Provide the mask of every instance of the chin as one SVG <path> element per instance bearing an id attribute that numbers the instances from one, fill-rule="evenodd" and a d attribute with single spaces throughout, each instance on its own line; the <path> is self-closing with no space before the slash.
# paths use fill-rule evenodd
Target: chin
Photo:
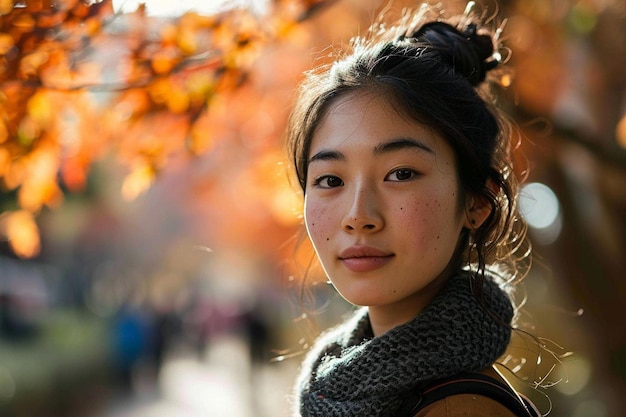
<path id="1" fill-rule="evenodd" d="M 340 295 L 348 302 L 353 305 L 363 307 L 378 307 L 392 304 L 397 300 L 393 300 L 382 297 L 379 295 L 370 293 L 366 294 L 345 294 L 340 292 Z"/>

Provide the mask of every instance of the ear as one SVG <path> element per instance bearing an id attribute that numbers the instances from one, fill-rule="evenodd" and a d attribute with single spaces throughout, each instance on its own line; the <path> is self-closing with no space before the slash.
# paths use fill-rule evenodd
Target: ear
<path id="1" fill-rule="evenodd" d="M 465 209 L 465 218 L 464 225 L 467 229 L 474 230 L 479 228 L 487 220 L 493 209 L 487 197 L 483 195 L 479 196 L 471 196 L 467 199 Z M 499 187 L 491 181 L 488 181 L 487 186 L 496 196 L 499 191 Z"/>

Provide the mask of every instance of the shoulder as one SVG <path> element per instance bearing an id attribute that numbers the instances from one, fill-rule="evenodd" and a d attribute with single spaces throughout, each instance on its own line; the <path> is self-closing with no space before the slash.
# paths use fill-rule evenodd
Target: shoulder
<path id="1" fill-rule="evenodd" d="M 417 413 L 414 417 L 491 417 L 495 416 L 502 417 L 516 417 L 515 413 L 499 402 L 486 396 L 476 394 L 463 393 L 448 396 L 425 407 Z M 492 366 L 480 372 L 484 375 L 492 378 L 498 381 L 504 385 L 510 386 L 509 382 Z"/>
<path id="2" fill-rule="evenodd" d="M 459 394 L 447 397 L 428 406 L 418 412 L 414 417 L 491 417 L 495 416 L 502 417 L 516 417 L 509 409 L 497 402 L 487 397 L 471 394 Z"/>

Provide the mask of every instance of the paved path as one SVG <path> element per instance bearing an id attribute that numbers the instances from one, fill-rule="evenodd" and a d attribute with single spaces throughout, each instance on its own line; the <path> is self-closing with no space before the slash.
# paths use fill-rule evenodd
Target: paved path
<path id="1" fill-rule="evenodd" d="M 290 406 L 288 397 L 294 380 L 298 360 L 287 363 L 274 363 L 255 368 L 251 367 L 245 345 L 235 338 L 225 338 L 212 344 L 203 359 L 187 355 L 176 355 L 167 360 L 162 367 L 156 380 L 137 384 L 136 393 L 113 400 L 98 417 L 271 417 L 289 417 Z"/>

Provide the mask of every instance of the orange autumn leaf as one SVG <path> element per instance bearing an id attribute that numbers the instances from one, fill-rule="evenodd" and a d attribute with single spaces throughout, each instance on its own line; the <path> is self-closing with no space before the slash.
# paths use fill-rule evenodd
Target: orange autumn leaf
<path id="1" fill-rule="evenodd" d="M 0 144 L 8 140 L 9 136 L 9 131 L 6 124 L 3 120 L 0 119 Z"/>
<path id="2" fill-rule="evenodd" d="M 85 189 L 87 182 L 87 169 L 89 161 L 86 161 L 79 156 L 75 156 L 64 161 L 61 172 L 61 175 L 64 185 L 71 191 L 77 192 Z"/>
<path id="3" fill-rule="evenodd" d="M 196 37 L 196 33 L 193 29 L 188 27 L 182 26 L 178 31 L 176 38 L 176 45 L 180 50 L 184 54 L 189 55 L 198 52 L 198 41 Z"/>
<path id="4" fill-rule="evenodd" d="M 62 199 L 62 193 L 56 181 L 54 181 L 47 179 L 31 179 L 23 183 L 18 192 L 18 199 L 20 206 L 28 210 L 35 212 L 39 211 L 43 205 L 47 205 L 51 207 L 55 207 L 59 205 Z"/>
<path id="5" fill-rule="evenodd" d="M 189 75 L 186 79 L 184 87 L 188 94 L 191 106 L 203 106 L 211 97 L 215 88 L 214 79 L 211 75 L 203 71 L 201 72 L 196 72 Z"/>
<path id="6" fill-rule="evenodd" d="M 162 78 L 156 80 L 149 88 L 150 96 L 155 103 L 165 105 L 172 113 L 179 114 L 186 112 L 189 108 L 190 102 L 189 94 L 180 86 L 176 83 L 173 83 L 171 79 L 167 78 Z"/>
<path id="7" fill-rule="evenodd" d="M 10 171 L 11 167 L 11 153 L 4 147 L 0 147 L 0 179 L 4 177 Z"/>
<path id="8" fill-rule="evenodd" d="M 20 122 L 17 132 L 17 136 L 18 142 L 22 145 L 27 147 L 32 145 L 41 133 L 41 129 L 39 123 L 29 115 L 25 115 Z"/>
<path id="9" fill-rule="evenodd" d="M 32 15 L 28 14 L 19 14 L 13 22 L 14 26 L 24 32 L 32 30 L 36 26 L 36 22 Z"/>
<path id="10" fill-rule="evenodd" d="M 166 103 L 169 110 L 175 114 L 179 114 L 183 113 L 187 111 L 190 105 L 190 101 L 189 96 L 186 92 L 180 89 L 173 89 L 167 97 Z"/>
<path id="11" fill-rule="evenodd" d="M 39 235 L 39 231 L 33 214 L 25 210 L 18 210 L 20 211 L 11 212 L 3 219 L 5 223 L 5 232 L 10 246 L 16 255 L 23 258 L 31 258 L 39 254 L 41 245 Z"/>
<path id="12" fill-rule="evenodd" d="M 174 68 L 180 61 L 180 58 L 176 50 L 172 48 L 164 48 L 166 49 L 161 49 L 155 52 L 151 60 L 151 66 L 155 74 L 160 75 L 170 73 Z"/>
<path id="13" fill-rule="evenodd" d="M 53 207 L 58 205 L 62 199 L 62 193 L 58 185 L 56 177 L 60 167 L 60 162 L 57 149 L 53 145 L 45 144 L 38 147 L 30 154 L 23 159 L 23 164 L 24 170 L 21 185 L 18 191 L 18 201 L 21 207 L 31 212 L 36 212 L 40 210 L 43 205 Z"/>
<path id="14" fill-rule="evenodd" d="M 49 54 L 45 51 L 37 51 L 23 57 L 20 63 L 20 71 L 22 76 L 26 78 L 31 77 L 36 77 L 41 67 L 47 62 L 49 58 Z"/>
<path id="15" fill-rule="evenodd" d="M 0 0 L 0 15 L 5 15 L 10 13 L 14 6 L 13 0 Z"/>
<path id="16" fill-rule="evenodd" d="M 152 167 L 146 164 L 144 164 L 136 167 L 123 181 L 121 193 L 125 201 L 132 201 L 149 189 L 153 183 L 156 177 L 156 173 Z"/>
<path id="17" fill-rule="evenodd" d="M 12 36 L 6 33 L 0 33 L 0 55 L 6 55 L 13 47 L 15 43 L 15 42 Z"/>
<path id="18" fill-rule="evenodd" d="M 28 100 L 27 107 L 27 111 L 30 116 L 41 128 L 48 128 L 52 122 L 56 112 L 50 99 L 50 98 L 45 90 L 39 90 Z"/>
<path id="19" fill-rule="evenodd" d="M 161 104 L 165 104 L 172 89 L 176 88 L 172 83 L 169 78 L 157 78 L 146 88 L 149 93 L 150 97 L 154 103 Z"/>

